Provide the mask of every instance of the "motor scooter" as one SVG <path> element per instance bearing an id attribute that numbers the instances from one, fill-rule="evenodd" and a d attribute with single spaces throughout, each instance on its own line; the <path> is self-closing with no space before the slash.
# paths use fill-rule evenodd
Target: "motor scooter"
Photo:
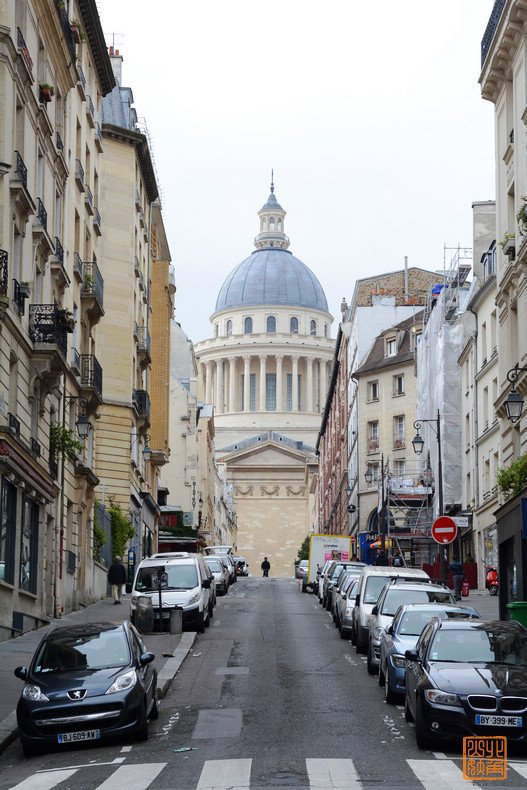
<path id="1" fill-rule="evenodd" d="M 499 582 L 498 573 L 496 569 L 492 566 L 487 566 L 486 581 L 485 586 L 489 591 L 490 595 L 494 596 L 498 594 L 499 588 Z"/>

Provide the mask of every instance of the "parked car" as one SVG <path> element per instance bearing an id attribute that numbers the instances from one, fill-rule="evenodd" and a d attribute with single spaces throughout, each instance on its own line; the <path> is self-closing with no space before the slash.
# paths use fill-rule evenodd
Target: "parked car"
<path id="1" fill-rule="evenodd" d="M 332 597 L 331 608 L 333 621 L 338 627 L 337 616 L 337 602 L 340 596 L 344 582 L 349 576 L 359 577 L 363 567 L 364 567 L 364 563 L 358 564 L 351 564 L 343 569 L 332 588 Z"/>
<path id="2" fill-rule="evenodd" d="M 466 736 L 483 736 L 502 735 L 513 741 L 525 742 L 527 735 L 527 630 L 516 621 L 462 621 L 434 618 L 424 629 L 414 650 L 406 650 L 405 657 L 409 663 L 406 670 L 405 717 L 407 721 L 415 721 L 415 737 L 419 748 L 432 748 L 436 743 Z"/>
<path id="3" fill-rule="evenodd" d="M 405 658 L 405 651 L 414 649 L 424 627 L 434 617 L 445 619 L 481 618 L 479 614 L 475 608 L 458 605 L 443 605 L 436 603 L 409 603 L 399 607 L 391 624 L 381 635 L 379 670 L 378 681 L 380 686 L 385 688 L 385 698 L 387 703 L 395 703 L 404 696 L 405 686 L 405 673 L 407 662 Z"/>
<path id="4" fill-rule="evenodd" d="M 226 554 L 221 555 L 223 559 L 226 563 L 228 568 L 230 584 L 234 584 L 237 580 L 236 565 L 232 554 Z"/>
<path id="5" fill-rule="evenodd" d="M 359 573 L 365 567 L 365 563 L 355 562 L 349 562 L 335 561 L 335 564 L 329 567 L 324 582 L 323 592 L 324 604 L 327 611 L 332 611 L 332 601 L 333 589 L 342 571 L 345 569 L 357 568 Z"/>
<path id="6" fill-rule="evenodd" d="M 229 572 L 222 560 L 220 556 L 209 555 L 204 558 L 205 563 L 214 576 L 216 587 L 217 594 L 226 595 L 229 588 Z"/>
<path id="7" fill-rule="evenodd" d="M 217 545 L 215 546 L 207 546 L 203 549 L 206 555 L 221 555 L 228 554 L 233 555 L 233 550 L 232 546 L 226 545 Z"/>
<path id="8" fill-rule="evenodd" d="M 355 601 L 355 596 L 358 585 L 358 576 L 349 574 L 344 581 L 336 603 L 336 625 L 339 630 L 340 635 L 342 639 L 350 638 L 351 633 L 352 614 Z"/>
<path id="9" fill-rule="evenodd" d="M 175 553 L 177 554 L 157 554 L 140 562 L 137 568 L 132 589 L 131 602 L 131 622 L 136 625 L 137 613 L 141 598 L 146 596 L 151 598 L 154 612 L 154 622 L 169 622 L 171 609 L 180 606 L 183 610 L 182 619 L 184 628 L 194 628 L 201 634 L 209 624 L 213 613 L 213 590 L 211 591 L 211 574 L 201 554 Z M 161 594 L 162 610 L 159 609 L 159 583 L 161 579 Z"/>
<path id="10" fill-rule="evenodd" d="M 295 574 L 296 578 L 301 579 L 303 576 L 304 568 L 307 573 L 309 569 L 309 560 L 303 559 L 305 560 L 300 560 L 300 561 L 296 567 L 296 569 Z"/>
<path id="11" fill-rule="evenodd" d="M 334 561 L 330 560 L 327 560 L 322 568 L 318 569 L 317 570 L 316 584 L 315 589 L 318 595 L 319 603 L 323 605 L 323 589 L 324 581 L 327 575 L 327 571 Z"/>
<path id="12" fill-rule="evenodd" d="M 418 578 L 422 578 L 430 580 L 428 575 L 422 569 L 397 568 L 386 566 L 366 566 L 362 571 L 360 576 L 353 613 L 353 620 L 351 642 L 355 645 L 357 653 L 367 652 L 369 633 L 369 618 L 371 611 L 387 581 L 391 578 L 402 577 L 410 580 Z"/>
<path id="13" fill-rule="evenodd" d="M 235 562 L 236 566 L 236 572 L 237 576 L 249 576 L 249 566 L 246 562 L 245 558 L 240 556 L 234 556 L 233 558 Z"/>
<path id="14" fill-rule="evenodd" d="M 45 636 L 38 645 L 29 667 L 18 666 L 13 673 L 25 683 L 16 710 L 19 735 L 25 755 L 30 755 L 42 747 L 92 741 L 98 743 L 113 736 L 134 736 L 142 740 L 148 739 L 148 718 L 155 719 L 159 714 L 157 694 L 157 673 L 153 666 L 154 654 L 148 651 L 140 635 L 127 620 L 119 624 L 109 623 L 96 623 L 56 628 Z"/>
<path id="15" fill-rule="evenodd" d="M 369 631 L 367 655 L 367 669 L 370 674 L 376 673 L 379 667 L 380 647 L 381 636 L 384 631 L 391 623 L 400 605 L 407 603 L 426 603 L 455 604 L 455 598 L 451 590 L 441 584 L 436 584 L 424 579 L 410 581 L 400 578 L 396 578 L 387 582 L 376 603 L 373 607 L 369 621 Z"/>

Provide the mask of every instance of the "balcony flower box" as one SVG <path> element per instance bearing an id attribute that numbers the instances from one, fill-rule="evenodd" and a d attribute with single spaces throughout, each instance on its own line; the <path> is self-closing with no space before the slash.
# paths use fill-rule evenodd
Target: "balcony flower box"
<path id="1" fill-rule="evenodd" d="M 49 103 L 54 95 L 54 87 L 48 83 L 39 85 L 40 91 L 40 99 L 41 103 Z"/>
<path id="2" fill-rule="evenodd" d="M 73 39 L 76 44 L 79 44 L 85 40 L 84 31 L 79 21 L 75 19 L 70 21 L 70 26 Z"/>

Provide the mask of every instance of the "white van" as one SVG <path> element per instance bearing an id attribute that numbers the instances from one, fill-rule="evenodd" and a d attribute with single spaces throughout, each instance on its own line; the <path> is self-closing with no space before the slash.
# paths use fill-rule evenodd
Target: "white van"
<path id="1" fill-rule="evenodd" d="M 229 555 L 233 555 L 233 550 L 232 546 L 223 545 L 215 546 L 206 546 L 204 550 L 206 555 L 223 555 L 227 554 Z"/>
<path id="2" fill-rule="evenodd" d="M 372 611 L 387 581 L 393 578 L 403 578 L 410 581 L 416 579 L 430 579 L 427 573 L 420 569 L 401 567 L 379 566 L 366 566 L 362 571 L 359 579 L 352 619 L 352 642 L 355 646 L 357 654 L 366 652 L 369 640 L 369 622 Z"/>
<path id="3" fill-rule="evenodd" d="M 205 627 L 210 626 L 210 620 L 213 615 L 213 591 L 211 587 L 213 577 L 200 554 L 191 554 L 182 552 L 157 554 L 143 560 L 137 568 L 132 589 L 130 620 L 135 625 L 137 609 L 141 598 L 146 596 L 152 599 L 155 621 L 170 619 L 170 609 L 177 607 L 183 608 L 183 627 L 203 633 Z M 162 611 L 159 610 L 159 574 L 161 574 L 161 588 Z"/>

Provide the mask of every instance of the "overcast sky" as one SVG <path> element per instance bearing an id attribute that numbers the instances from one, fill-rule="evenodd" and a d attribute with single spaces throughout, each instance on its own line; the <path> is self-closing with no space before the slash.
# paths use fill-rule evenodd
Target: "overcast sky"
<path id="1" fill-rule="evenodd" d="M 443 0 L 439 3 L 420 0 L 324 0 L 283 0 L 279 3 L 258 3 L 253 0 L 169 0 L 98 0 L 105 39 L 123 54 L 123 85 L 132 87 L 138 116 L 147 120 L 161 188 L 164 219 L 176 274 L 176 318 L 193 342 L 211 336 L 210 318 L 220 286 L 233 267 L 251 253 L 258 228 L 257 213 L 269 194 L 270 170 L 274 168 L 277 199 L 287 212 L 285 230 L 291 240 L 290 250 L 315 272 L 325 290 L 330 311 L 338 320 L 341 297 L 351 300 L 355 279 L 402 268 L 406 254 L 410 265 L 433 269 L 443 268 L 444 246 L 472 245 L 472 201 L 495 198 L 493 106 L 479 97 L 480 42 L 493 6 L 492 0 Z"/>

